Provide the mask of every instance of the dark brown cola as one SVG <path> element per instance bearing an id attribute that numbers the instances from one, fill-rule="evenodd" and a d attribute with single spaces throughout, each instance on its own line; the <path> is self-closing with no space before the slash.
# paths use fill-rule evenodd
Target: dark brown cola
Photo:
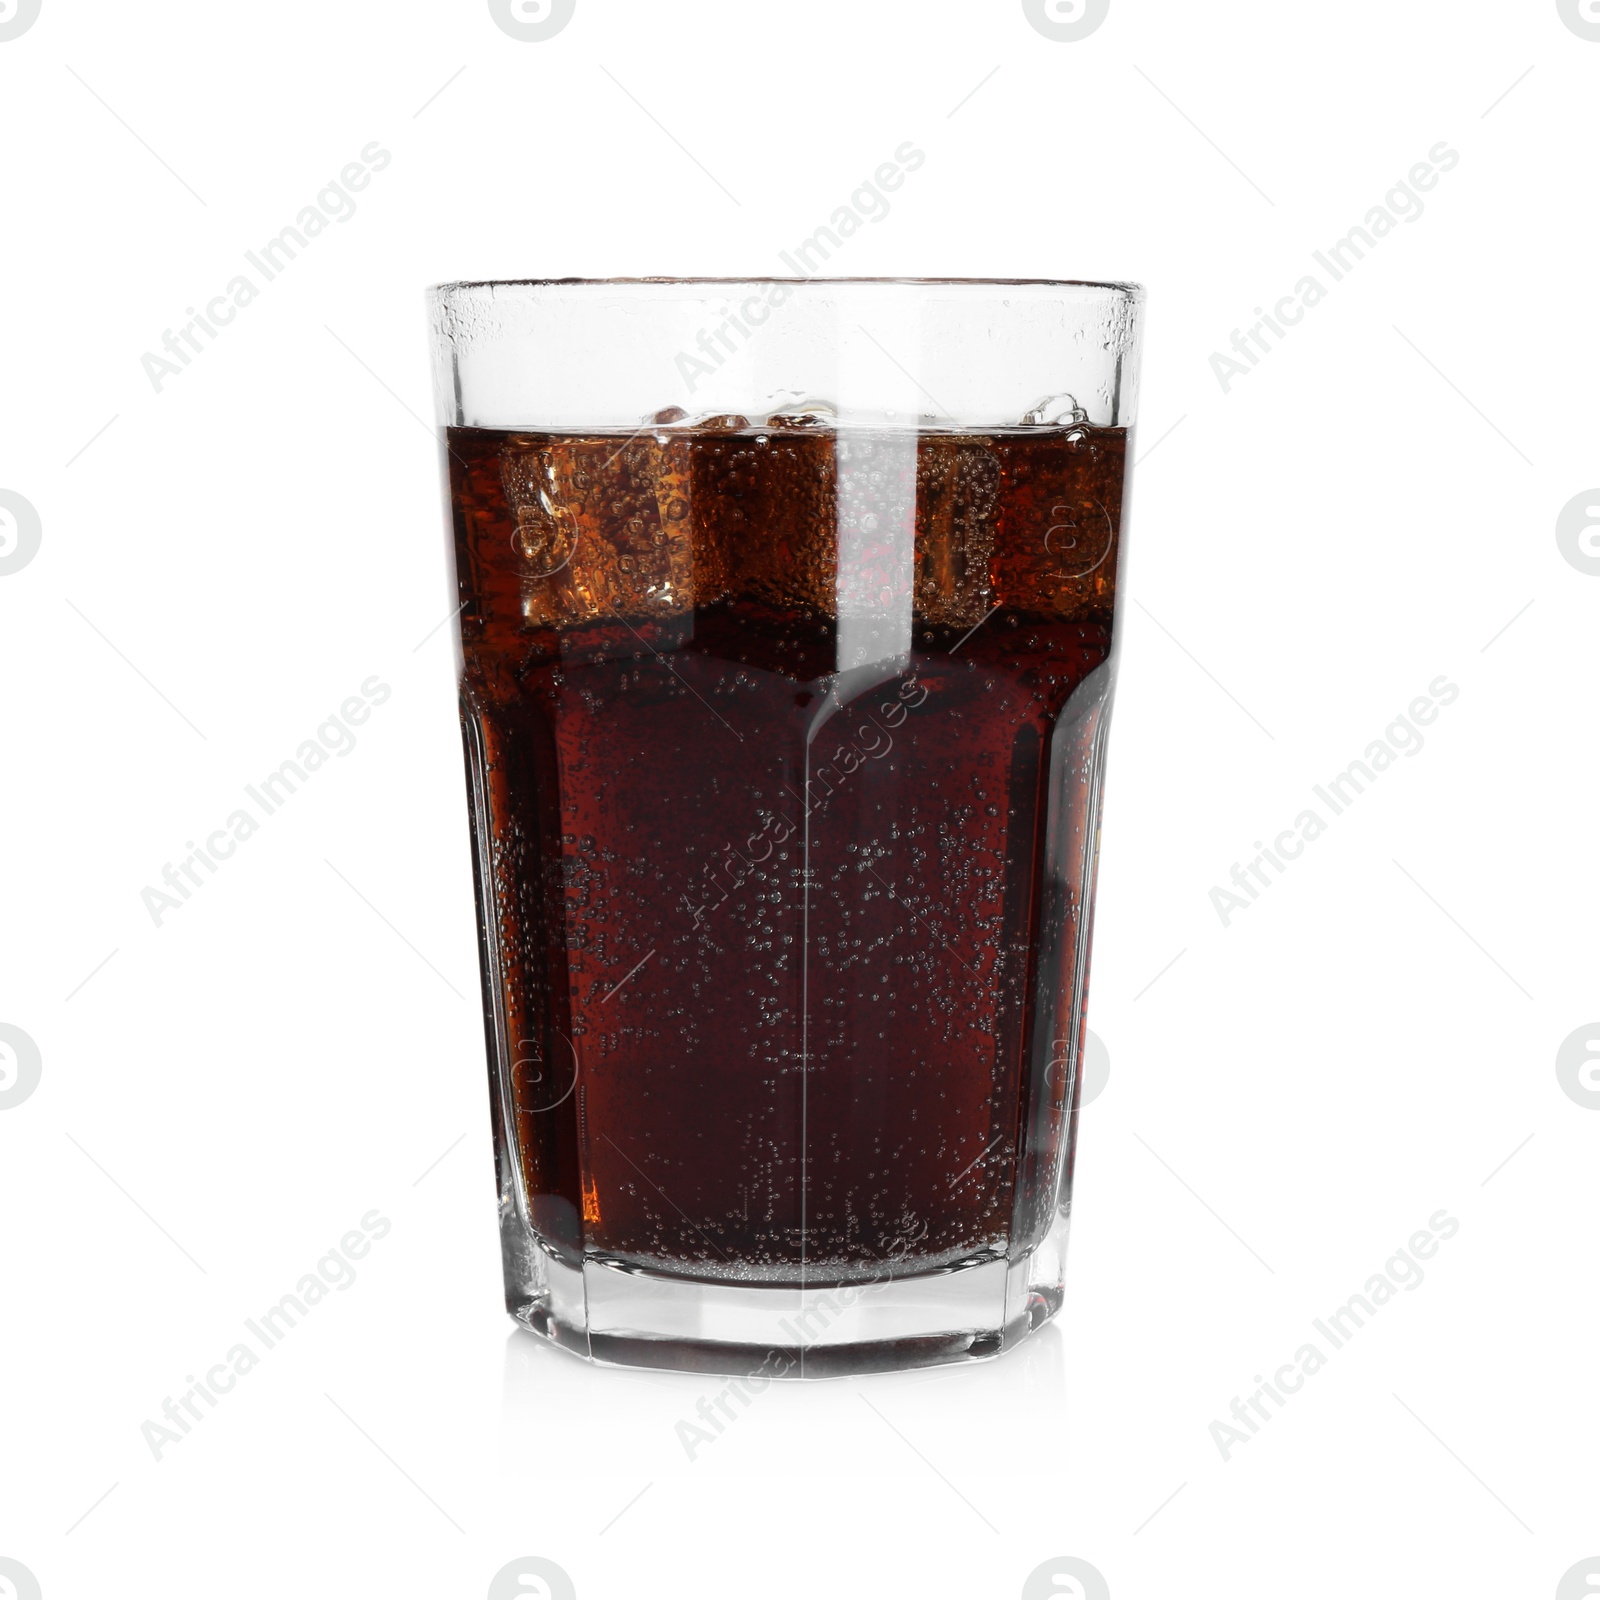
<path id="1" fill-rule="evenodd" d="M 1084 993 L 1126 444 L 1123 430 L 1045 426 L 978 432 L 840 430 L 813 425 L 756 429 L 735 418 L 596 437 L 453 428 L 448 434 L 462 653 L 461 692 L 482 926 L 484 989 L 504 1195 L 560 1257 L 751 1283 L 842 1282 L 1019 1254 L 1037 1243 L 1054 1218 L 1070 1143 L 1068 1108 Z"/>

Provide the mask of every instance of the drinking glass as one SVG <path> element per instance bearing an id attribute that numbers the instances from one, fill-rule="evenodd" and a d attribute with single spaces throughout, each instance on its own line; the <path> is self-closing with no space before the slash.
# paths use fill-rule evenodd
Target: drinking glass
<path id="1" fill-rule="evenodd" d="M 436 386 L 450 494 L 459 670 L 507 1306 L 532 1331 L 596 1361 L 731 1373 L 749 1383 L 972 1360 L 1005 1351 L 1061 1306 L 1142 297 L 1137 285 L 1076 282 L 815 279 L 462 282 L 430 291 Z"/>

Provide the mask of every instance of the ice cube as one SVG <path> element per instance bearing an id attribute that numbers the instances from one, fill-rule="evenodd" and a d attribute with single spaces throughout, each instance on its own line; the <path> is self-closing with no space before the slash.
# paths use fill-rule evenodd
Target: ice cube
<path id="1" fill-rule="evenodd" d="M 1000 462 L 987 444 L 968 438 L 927 434 L 920 441 L 917 476 L 916 605 L 918 617 L 934 624 L 969 627 L 981 620 L 994 603 L 991 570 L 1001 474 Z"/>
<path id="2" fill-rule="evenodd" d="M 718 441 L 697 459 L 695 510 L 705 554 L 697 548 L 697 574 L 702 560 L 723 562 L 718 574 L 740 599 L 827 615 L 833 612 L 837 561 L 837 502 L 834 436 L 830 433 L 779 430 L 748 441 Z"/>
<path id="3" fill-rule="evenodd" d="M 520 558 L 524 622 L 538 626 L 609 617 L 630 619 L 672 616 L 694 605 L 695 567 L 689 512 L 691 440 L 677 434 L 664 438 L 510 438 L 501 449 L 501 480 L 514 521 L 512 548 Z"/>
<path id="4" fill-rule="evenodd" d="M 1057 426 L 1085 423 L 1088 419 L 1088 413 L 1081 408 L 1073 394 L 1063 392 L 1042 399 L 1021 418 L 1022 425 L 1053 425 Z"/>
<path id="5" fill-rule="evenodd" d="M 571 558 L 578 530 L 567 508 L 557 500 L 555 461 L 549 451 L 530 451 L 508 446 L 501 454 L 501 480 L 514 523 L 512 546 L 521 558 L 523 577 L 545 577 L 561 570 Z"/>
<path id="6" fill-rule="evenodd" d="M 766 425 L 774 429 L 787 430 L 807 429 L 833 426 L 837 420 L 837 408 L 832 402 L 817 398 L 808 398 L 786 406 L 782 409 L 771 413 L 766 420 Z"/>
<path id="7" fill-rule="evenodd" d="M 709 432 L 738 432 L 750 427 L 748 419 L 741 415 L 722 412 L 691 415 L 681 407 L 669 406 L 655 413 L 646 423 L 646 427 L 671 428 Z"/>

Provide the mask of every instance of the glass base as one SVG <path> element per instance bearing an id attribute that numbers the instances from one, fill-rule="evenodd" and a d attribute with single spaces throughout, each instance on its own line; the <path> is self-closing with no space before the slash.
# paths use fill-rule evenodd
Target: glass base
<path id="1" fill-rule="evenodd" d="M 601 1364 L 699 1372 L 748 1378 L 762 1387 L 771 1379 L 822 1378 L 993 1359 L 1052 1317 L 1062 1303 L 1068 1217 L 1063 1211 L 1038 1247 L 1015 1260 L 998 1259 L 921 1274 L 844 1285 L 788 1286 L 730 1284 L 674 1277 L 591 1259 L 578 1268 L 507 1236 L 507 1306 L 518 1323 L 580 1357 Z"/>

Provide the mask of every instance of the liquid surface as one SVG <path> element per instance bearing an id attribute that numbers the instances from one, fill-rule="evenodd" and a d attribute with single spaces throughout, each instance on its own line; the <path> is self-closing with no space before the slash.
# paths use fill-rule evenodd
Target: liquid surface
<path id="1" fill-rule="evenodd" d="M 819 1283 L 936 1266 L 1026 1249 L 1051 1220 L 1066 1137 L 1066 1059 L 1081 1022 L 1126 439 L 1121 429 L 1035 427 L 976 434 L 752 429 L 733 419 L 627 438 L 452 429 L 448 435 L 460 614 L 462 709 L 474 821 L 490 1047 L 504 1136 L 532 1225 L 552 1250 L 727 1280 Z"/>

